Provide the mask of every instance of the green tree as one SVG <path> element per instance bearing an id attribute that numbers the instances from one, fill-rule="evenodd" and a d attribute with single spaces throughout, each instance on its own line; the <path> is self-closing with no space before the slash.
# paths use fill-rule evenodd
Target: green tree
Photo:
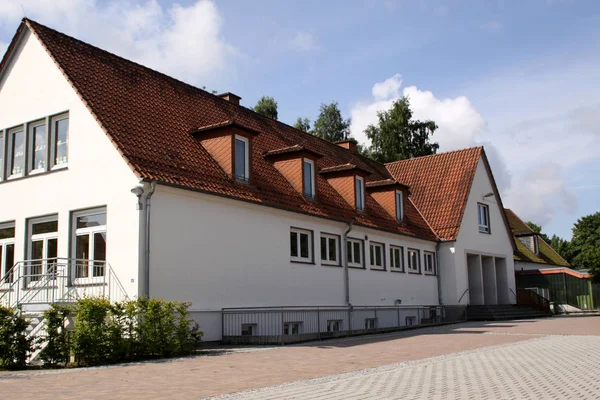
<path id="1" fill-rule="evenodd" d="M 334 142 L 347 139 L 349 137 L 350 129 L 351 119 L 344 120 L 343 118 L 337 102 L 333 102 L 329 104 L 321 104 L 320 109 L 320 113 L 314 124 L 313 131 L 310 133 L 329 141 Z"/>
<path id="2" fill-rule="evenodd" d="M 572 249 L 571 242 L 567 240 L 561 238 L 556 235 L 552 235 L 550 242 L 548 242 L 551 247 L 568 262 L 571 263 L 572 257 Z"/>
<path id="3" fill-rule="evenodd" d="M 295 128 L 304 132 L 309 133 L 310 131 L 310 120 L 307 118 L 298 117 L 296 121 L 293 126 Z"/>
<path id="4" fill-rule="evenodd" d="M 430 142 L 430 137 L 438 127 L 434 121 L 428 121 L 413 120 L 409 100 L 406 96 L 394 102 L 390 110 L 378 112 L 378 125 L 369 125 L 365 131 L 366 136 L 370 139 L 372 144 L 370 150 L 371 158 L 379 162 L 384 163 L 416 157 L 435 154 L 440 144 Z"/>
<path id="5" fill-rule="evenodd" d="M 255 106 L 254 111 L 260 114 L 273 119 L 276 120 L 278 119 L 278 104 L 273 97 L 263 96 L 259 100 Z"/>
<path id="6" fill-rule="evenodd" d="M 589 269 L 597 281 L 600 281 L 600 212 L 580 218 L 575 224 L 573 228 L 573 236 L 571 242 L 573 254 L 572 262 L 574 267 L 581 269 Z"/>

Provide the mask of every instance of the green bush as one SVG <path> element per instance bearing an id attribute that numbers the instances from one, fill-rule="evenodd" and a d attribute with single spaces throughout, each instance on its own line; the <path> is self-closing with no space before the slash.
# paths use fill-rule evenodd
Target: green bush
<path id="1" fill-rule="evenodd" d="M 40 357 L 45 365 L 49 367 L 63 366 L 68 363 L 70 355 L 70 346 L 68 333 L 66 328 L 67 320 L 71 312 L 70 308 L 56 305 L 52 305 L 52 307 L 44 312 L 43 319 L 46 326 L 46 335 L 38 339 L 40 344 L 46 343 L 46 346 L 41 349 Z"/>
<path id="2" fill-rule="evenodd" d="M 28 355 L 33 351 L 33 338 L 28 338 L 26 329 L 29 324 L 27 320 L 23 317 L 19 311 L 14 309 L 0 306 L 0 368 L 25 368 Z"/>

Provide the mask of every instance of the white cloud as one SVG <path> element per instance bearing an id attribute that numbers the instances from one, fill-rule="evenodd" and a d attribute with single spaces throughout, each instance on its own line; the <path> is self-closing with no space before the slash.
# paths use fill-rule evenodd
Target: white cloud
<path id="1" fill-rule="evenodd" d="M 368 125 L 377 123 L 377 112 L 389 109 L 394 102 L 404 95 L 409 97 L 414 119 L 426 120 L 430 119 L 435 121 L 440 128 L 433 134 L 433 140 L 439 143 L 441 151 L 446 151 L 473 146 L 477 141 L 478 134 L 485 129 L 486 124 L 484 119 L 466 97 L 462 96 L 454 98 L 438 99 L 429 91 L 421 91 L 416 86 L 405 87 L 401 92 L 402 82 L 401 75 L 397 74 L 381 82 L 375 83 L 372 89 L 372 97 L 370 101 L 358 103 L 351 109 L 352 123 L 352 135 L 362 143 L 368 143 L 364 131 Z"/>
<path id="2" fill-rule="evenodd" d="M 497 21 L 488 21 L 488 22 L 482 25 L 481 26 L 482 29 L 492 32 L 495 31 L 497 31 L 503 28 L 503 24 L 501 22 Z"/>
<path id="3" fill-rule="evenodd" d="M 314 35 L 308 32 L 297 32 L 290 42 L 290 45 L 292 49 L 300 51 L 308 51 L 318 49 L 319 47 L 318 43 Z"/>
<path id="4" fill-rule="evenodd" d="M 0 60 L 3 56 L 8 47 L 8 44 L 3 42 L 0 42 Z"/>
<path id="5" fill-rule="evenodd" d="M 0 21 L 13 23 L 22 17 L 21 3 L 27 13 L 28 17 L 115 53 L 194 84 L 205 84 L 209 80 L 213 82 L 232 70 L 232 59 L 239 55 L 238 51 L 224 40 L 221 33 L 222 19 L 214 2 L 207 0 L 198 0 L 188 6 L 174 4 L 167 6 L 162 5 L 155 0 L 147 0 L 141 3 L 130 1 L 115 1 L 108 3 L 97 0 L 10 0 L 0 2 Z"/>

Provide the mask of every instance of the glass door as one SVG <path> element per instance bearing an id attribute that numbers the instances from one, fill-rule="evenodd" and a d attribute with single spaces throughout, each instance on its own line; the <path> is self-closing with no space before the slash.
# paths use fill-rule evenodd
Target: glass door
<path id="1" fill-rule="evenodd" d="M 0 226 L 0 285 L 5 285 L 9 286 L 13 281 L 14 275 L 12 268 L 14 264 L 14 242 L 15 230 L 14 226 Z"/>
<path id="2" fill-rule="evenodd" d="M 58 221 L 50 219 L 32 221 L 30 224 L 31 237 L 30 238 L 29 277 L 28 281 L 33 282 L 40 281 L 45 275 L 49 279 L 55 279 L 56 263 L 58 248 Z"/>
<path id="3" fill-rule="evenodd" d="M 76 280 L 97 280 L 103 278 L 105 274 L 106 250 L 106 213 L 96 211 L 82 215 L 76 216 L 75 247 L 75 253 L 76 263 L 75 276 Z"/>

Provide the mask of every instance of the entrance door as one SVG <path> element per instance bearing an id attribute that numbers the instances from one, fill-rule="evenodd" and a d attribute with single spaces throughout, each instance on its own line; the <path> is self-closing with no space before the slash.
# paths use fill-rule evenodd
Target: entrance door
<path id="1" fill-rule="evenodd" d="M 15 230 L 14 225 L 0 225 L 0 286 L 5 285 L 9 285 L 13 282 L 14 274 L 11 270 L 14 264 L 14 242 Z"/>
<path id="2" fill-rule="evenodd" d="M 30 221 L 29 230 L 31 234 L 29 243 L 28 282 L 34 282 L 39 281 L 46 275 L 48 279 L 52 279 L 55 272 L 55 268 L 58 249 L 58 222 L 55 217 L 47 217 L 49 218 L 38 219 Z"/>
<path id="3" fill-rule="evenodd" d="M 77 266 L 75 272 L 75 278 L 78 282 L 103 279 L 105 272 L 106 250 L 106 212 L 103 210 L 93 210 L 82 213 L 75 214 L 75 245 L 74 249 L 77 262 Z"/>

